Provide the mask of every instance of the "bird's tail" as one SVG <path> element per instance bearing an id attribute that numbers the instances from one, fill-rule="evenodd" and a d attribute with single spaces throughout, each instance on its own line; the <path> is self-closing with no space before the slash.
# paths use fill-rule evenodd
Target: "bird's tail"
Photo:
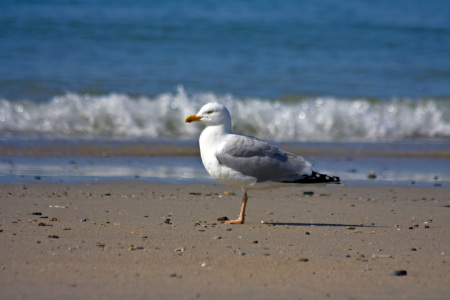
<path id="1" fill-rule="evenodd" d="M 284 181 L 282 182 L 289 183 L 310 184 L 316 184 L 320 183 L 325 184 L 340 184 L 340 178 L 336 176 L 330 176 L 325 174 L 321 174 L 313 171 L 311 175 L 305 175 L 301 178 L 296 179 L 291 181 Z"/>

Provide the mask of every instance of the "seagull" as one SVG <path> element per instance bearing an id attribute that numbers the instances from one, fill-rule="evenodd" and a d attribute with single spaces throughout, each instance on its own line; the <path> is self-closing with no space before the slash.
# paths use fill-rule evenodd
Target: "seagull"
<path id="1" fill-rule="evenodd" d="M 318 184 L 322 185 L 330 183 L 337 184 L 341 183 L 339 177 L 323 174 L 313 171 L 312 165 L 302 157 L 281 150 L 276 146 L 254 137 L 237 134 L 232 132 L 232 125 L 230 113 L 224 105 L 217 103 L 208 103 L 203 106 L 197 114 L 189 116 L 185 119 L 186 124 L 199 121 L 206 125 L 199 138 L 199 143 L 202 161 L 204 166 L 211 177 L 220 183 L 227 185 L 240 187 L 243 192 L 241 211 L 238 219 L 225 221 L 226 224 L 244 224 L 245 212 L 248 199 L 247 190 L 258 189 L 266 189 L 309 184 Z"/>

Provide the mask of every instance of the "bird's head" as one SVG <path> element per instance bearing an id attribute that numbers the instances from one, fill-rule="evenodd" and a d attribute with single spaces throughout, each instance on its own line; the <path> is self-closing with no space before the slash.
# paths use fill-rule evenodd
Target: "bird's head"
<path id="1" fill-rule="evenodd" d="M 201 108 L 197 114 L 189 116 L 185 119 L 185 122 L 188 123 L 199 121 L 203 122 L 204 124 L 208 126 L 223 125 L 231 127 L 231 119 L 230 114 L 228 110 L 224 105 L 217 103 L 208 103 Z"/>

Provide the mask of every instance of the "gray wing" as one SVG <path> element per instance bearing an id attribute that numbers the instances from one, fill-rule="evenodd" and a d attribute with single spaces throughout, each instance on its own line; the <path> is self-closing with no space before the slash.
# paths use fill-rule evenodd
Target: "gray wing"
<path id="1" fill-rule="evenodd" d="M 290 180 L 298 178 L 302 178 L 306 175 L 308 176 L 312 174 L 311 164 L 305 161 L 302 157 L 286 152 L 282 151 L 275 146 L 263 141 L 257 139 L 253 137 L 238 135 L 233 135 L 227 139 L 226 143 L 221 152 L 216 154 L 219 163 L 244 174 L 245 175 L 255 177 L 257 182 L 274 181 L 282 181 L 288 179 Z"/>

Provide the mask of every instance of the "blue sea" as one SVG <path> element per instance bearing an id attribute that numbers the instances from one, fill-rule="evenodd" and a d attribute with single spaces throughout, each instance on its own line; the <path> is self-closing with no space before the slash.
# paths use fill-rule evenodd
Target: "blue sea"
<path id="1" fill-rule="evenodd" d="M 323 170 L 336 173 L 348 181 L 367 181 L 367 172 L 374 170 L 384 182 L 418 182 L 450 186 L 450 2 L 443 0 L 422 1 L 418 0 L 379 1 L 363 0 L 334 1 L 330 0 L 302 1 L 87 1 L 17 1 L 1 0 L 0 8 L 0 181 L 15 182 L 38 178 L 52 180 L 63 178 L 135 178 L 166 181 L 208 179 L 198 158 L 196 141 L 202 129 L 199 124 L 184 124 L 184 117 L 195 113 L 206 102 L 220 102 L 227 105 L 232 115 L 234 131 L 272 141 L 306 157 Z M 97 161 L 98 167 L 72 168 L 77 160 Z M 122 169 L 105 167 L 121 165 Z M 141 160 L 139 167 L 132 162 Z M 148 169 L 161 171 L 148 173 Z"/>

